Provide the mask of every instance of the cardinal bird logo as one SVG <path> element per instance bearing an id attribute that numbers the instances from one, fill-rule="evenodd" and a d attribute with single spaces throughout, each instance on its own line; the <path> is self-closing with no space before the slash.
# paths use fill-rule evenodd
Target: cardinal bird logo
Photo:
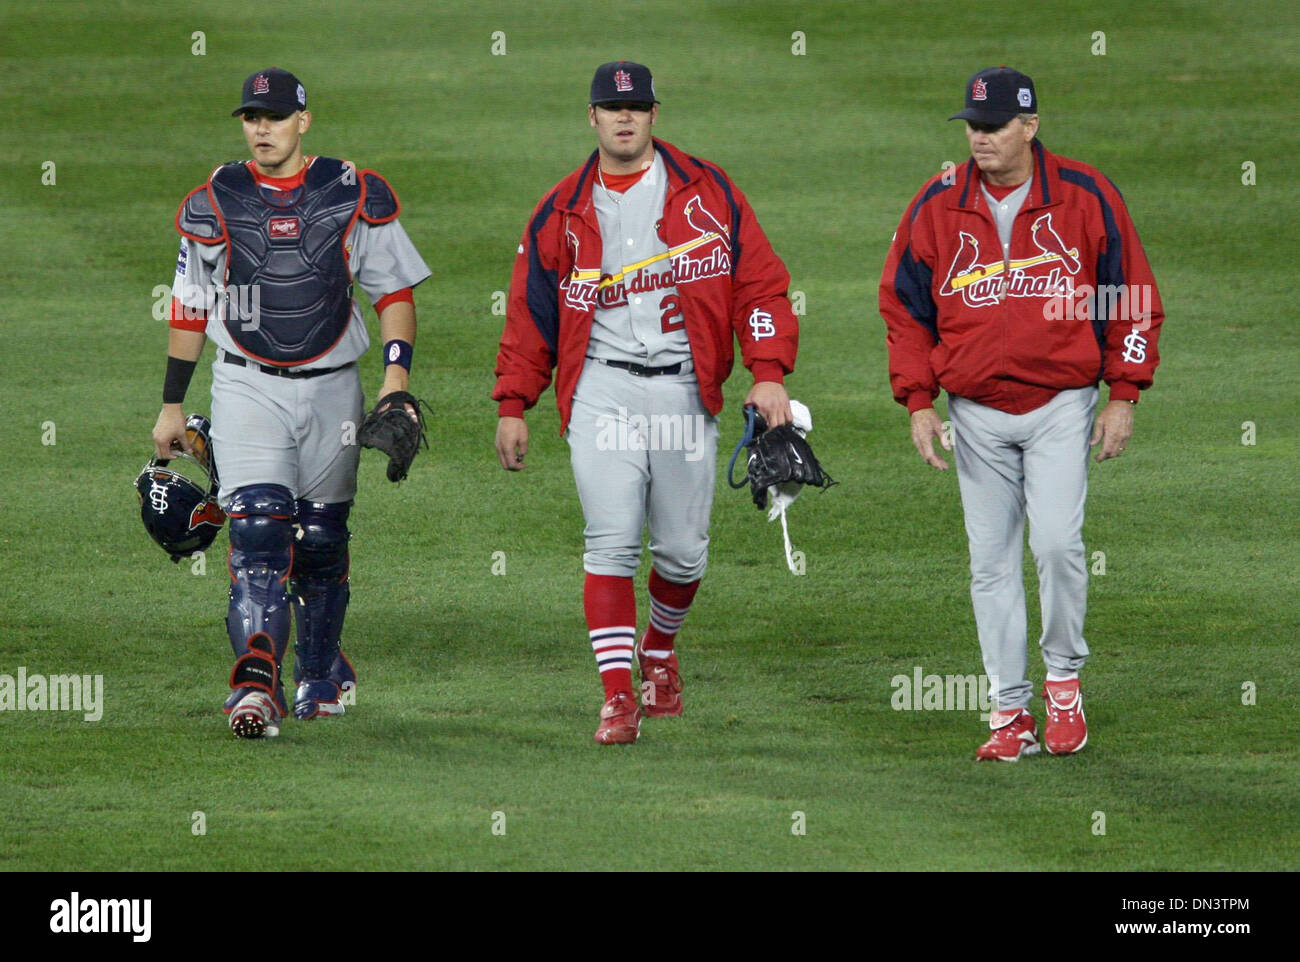
<path id="1" fill-rule="evenodd" d="M 683 212 L 689 225 L 703 237 L 712 234 L 716 234 L 730 251 L 730 242 L 727 228 L 704 206 L 698 193 L 688 201 L 684 208 Z"/>
<path id="2" fill-rule="evenodd" d="M 674 276 L 678 284 L 684 284 L 707 278 L 729 273 L 732 265 L 730 229 L 720 219 L 705 207 L 698 194 L 690 198 L 683 208 L 683 215 L 688 225 L 698 236 L 670 247 L 668 254 L 672 259 Z"/>
<path id="3" fill-rule="evenodd" d="M 1031 231 L 1033 241 L 1044 254 L 1054 254 L 1062 260 L 1071 274 L 1076 274 L 1080 269 L 1080 263 L 1077 257 L 1078 251 L 1067 247 L 1053 228 L 1050 213 L 1041 216 L 1032 224 Z"/>
<path id="4" fill-rule="evenodd" d="M 200 524 L 210 524 L 220 528 L 224 523 L 227 516 L 213 501 L 204 501 L 193 509 L 189 521 L 189 527 L 193 528 Z"/>

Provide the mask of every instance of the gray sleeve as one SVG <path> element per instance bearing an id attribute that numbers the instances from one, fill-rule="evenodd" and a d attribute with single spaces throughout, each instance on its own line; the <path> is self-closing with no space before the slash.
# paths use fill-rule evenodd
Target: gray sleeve
<path id="1" fill-rule="evenodd" d="M 358 219 L 351 236 L 353 277 L 373 304 L 385 296 L 405 288 L 413 288 L 431 276 L 431 272 L 397 219 L 377 226 Z"/>
<path id="2" fill-rule="evenodd" d="M 210 316 L 216 301 L 215 278 L 219 272 L 224 273 L 225 244 L 202 244 L 182 236 L 172 290 L 173 296 L 186 306 L 201 309 Z"/>

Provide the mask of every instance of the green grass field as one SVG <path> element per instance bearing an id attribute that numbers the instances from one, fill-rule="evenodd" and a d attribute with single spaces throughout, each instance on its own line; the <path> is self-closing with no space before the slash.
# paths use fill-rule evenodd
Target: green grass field
<path id="1" fill-rule="evenodd" d="M 1300 40 L 1291 3 L 1163 2 L 1146 13 L 1115 1 L 1018 5 L 1014 21 L 957 4 L 733 3 L 558 4 L 490 2 L 337 4 L 297 4 L 232 5 L 19 3 L 0 11 L 0 139 L 0 672 L 103 674 L 104 716 L 0 711 L 0 867 L 11 870 L 241 869 L 252 836 L 269 864 L 288 869 L 600 869 L 1241 870 L 1294 868 L 1299 857 L 1297 454 L 1294 160 L 1300 141 L 1284 108 L 1300 85 Z M 808 305 L 792 392 L 814 408 L 818 454 L 842 485 L 802 499 L 790 516 L 807 575 L 786 573 L 779 530 L 724 485 L 715 502 L 710 571 L 682 637 L 685 717 L 648 721 L 630 750 L 591 744 L 600 693 L 581 615 L 581 517 L 550 392 L 533 412 L 529 470 L 507 477 L 493 455 L 492 370 L 502 319 L 491 312 L 532 205 L 595 146 L 583 109 L 593 66 L 622 56 L 651 64 L 663 104 L 658 135 L 727 168 L 749 197 Z M 316 116 L 307 147 L 382 170 L 403 198 L 402 222 L 436 273 L 416 294 L 421 324 L 413 385 L 435 406 L 435 445 L 398 489 L 368 453 L 353 518 L 353 596 L 344 641 L 362 676 L 357 706 L 338 722 L 287 725 L 276 741 L 237 742 L 218 709 L 226 690 L 224 533 L 203 576 L 170 564 L 141 530 L 132 479 L 148 456 L 164 364 L 166 324 L 152 318 L 155 285 L 169 285 L 175 258 L 174 207 L 217 163 L 245 155 L 232 108 L 247 72 L 274 63 L 300 74 Z M 890 399 L 876 287 L 892 229 L 911 195 L 942 162 L 966 157 L 956 111 L 966 76 L 989 63 L 1013 63 L 1036 79 L 1047 147 L 1098 165 L 1125 191 L 1168 311 L 1156 385 L 1140 406 L 1129 455 L 1093 468 L 1086 539 L 1107 561 L 1091 585 L 1086 682 L 1092 738 L 1082 755 L 979 767 L 972 756 L 985 728 L 975 712 L 892 710 L 893 676 L 979 672 L 957 480 L 923 468 L 908 442 L 905 412 Z M 729 382 L 723 446 L 734 444 L 747 374 Z M 209 347 L 186 408 L 208 411 Z M 373 354 L 363 372 L 372 395 L 382 374 Z"/>

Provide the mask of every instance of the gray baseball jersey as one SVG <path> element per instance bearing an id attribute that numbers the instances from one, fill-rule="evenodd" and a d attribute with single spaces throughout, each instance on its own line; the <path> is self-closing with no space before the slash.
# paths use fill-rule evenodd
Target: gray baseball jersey
<path id="1" fill-rule="evenodd" d="M 373 303 L 388 294 L 409 287 L 414 287 L 430 277 L 432 273 L 397 220 L 375 226 L 359 218 L 345 240 L 354 281 Z M 173 296 L 187 307 L 203 310 L 207 318 L 206 335 L 219 348 L 231 354 L 244 354 L 229 333 L 217 309 L 224 303 L 217 295 L 226 271 L 227 253 L 225 244 L 204 245 L 183 237 L 173 284 Z M 361 309 L 354 299 L 347 331 L 328 353 L 300 368 L 304 370 L 338 367 L 356 360 L 369 348 L 369 336 Z"/>
<path id="2" fill-rule="evenodd" d="M 1004 251 L 1009 250 L 1012 229 L 1015 218 L 1028 195 L 1032 182 L 1032 176 L 1000 201 L 989 192 L 986 185 L 981 181 L 980 188 L 994 218 Z"/>
<path id="3" fill-rule="evenodd" d="M 653 165 L 640 179 L 622 194 L 604 189 L 599 179 L 592 193 L 602 235 L 602 284 L 598 291 L 588 352 L 591 357 L 637 363 L 658 367 L 689 360 L 691 352 L 680 310 L 672 263 L 666 243 L 660 238 L 656 226 L 662 217 L 668 179 L 665 163 L 656 151 Z"/>

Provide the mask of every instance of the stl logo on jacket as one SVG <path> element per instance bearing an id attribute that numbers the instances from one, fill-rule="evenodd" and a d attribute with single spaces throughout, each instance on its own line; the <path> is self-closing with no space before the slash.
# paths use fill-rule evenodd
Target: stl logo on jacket
<path id="1" fill-rule="evenodd" d="M 1074 280 L 1081 268 L 1077 248 L 1067 247 L 1053 227 L 1051 212 L 1036 218 L 1031 229 L 1031 238 L 1037 250 L 1024 257 L 1011 259 L 1006 263 L 1000 258 L 981 263 L 978 240 L 966 231 L 959 232 L 959 246 L 940 291 L 942 297 L 960 293 L 967 306 L 976 308 L 996 305 L 1003 296 L 1030 298 L 1053 296 L 1069 297 L 1074 293 Z M 1048 264 L 1053 265 L 1047 272 L 1030 273 L 1031 268 L 1040 268 Z"/>

